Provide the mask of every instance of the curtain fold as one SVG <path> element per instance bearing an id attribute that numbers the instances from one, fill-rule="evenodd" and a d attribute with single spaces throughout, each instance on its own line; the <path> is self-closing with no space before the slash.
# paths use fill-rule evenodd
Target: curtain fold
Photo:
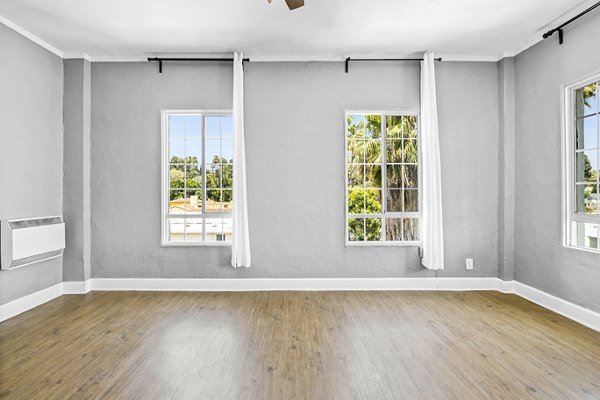
<path id="1" fill-rule="evenodd" d="M 438 128 L 434 59 L 433 53 L 427 51 L 424 55 L 421 65 L 421 138 L 422 192 L 422 226 L 421 230 L 422 252 L 422 266 L 432 270 L 444 269 L 443 225 L 442 210 L 441 173 Z"/>
<path id="2" fill-rule="evenodd" d="M 251 261 L 248 222 L 245 148 L 244 131 L 243 70 L 243 53 L 234 53 L 233 74 L 233 150 L 234 154 L 233 173 L 233 214 L 232 253 L 231 264 L 234 268 L 241 267 L 250 267 Z"/>

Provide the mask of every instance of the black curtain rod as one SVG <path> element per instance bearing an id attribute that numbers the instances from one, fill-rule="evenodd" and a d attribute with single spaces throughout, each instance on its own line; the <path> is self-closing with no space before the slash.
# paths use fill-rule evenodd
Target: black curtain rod
<path id="1" fill-rule="evenodd" d="M 163 62 L 216 62 L 225 61 L 232 62 L 234 58 L 174 58 L 152 57 L 146 58 L 150 62 L 158 62 L 159 66 L 159 73 L 162 73 Z M 349 57 L 345 59 L 345 72 L 348 73 L 350 62 L 382 62 L 380 61 L 389 62 L 423 61 L 423 58 L 382 58 L 376 59 L 370 58 L 366 59 L 360 58 L 351 58 Z M 249 62 L 250 58 L 244 58 L 242 62 Z M 442 61 L 442 58 L 435 58 L 436 61 Z"/>
<path id="2" fill-rule="evenodd" d="M 359 58 L 351 58 L 349 57 L 345 59 L 345 72 L 348 73 L 349 67 L 350 62 L 367 62 L 371 61 L 374 62 L 378 62 L 385 61 L 383 62 L 393 61 L 397 62 L 412 61 L 422 61 L 424 58 L 381 58 L 377 59 L 369 58 L 365 59 Z M 442 61 L 442 58 L 435 58 L 434 60 L 438 61 Z"/>
<path id="3" fill-rule="evenodd" d="M 150 62 L 155 61 L 159 63 L 159 73 L 162 73 L 163 62 L 213 62 L 226 61 L 231 62 L 235 59 L 231 58 L 170 58 L 154 57 L 150 57 L 146 59 Z M 245 58 L 241 61 L 245 62 L 249 62 L 250 60 L 249 58 Z"/>
<path id="4" fill-rule="evenodd" d="M 559 44 L 563 44 L 563 28 L 597 8 L 600 7 L 600 2 L 598 2 L 593 5 L 567 21 L 555 28 L 550 30 L 543 34 L 543 40 L 551 36 L 557 31 L 559 35 Z"/>

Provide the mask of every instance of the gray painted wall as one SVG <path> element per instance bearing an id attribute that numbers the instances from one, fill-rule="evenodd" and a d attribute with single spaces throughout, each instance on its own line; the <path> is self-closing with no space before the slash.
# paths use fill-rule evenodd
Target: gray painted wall
<path id="1" fill-rule="evenodd" d="M 93 63 L 92 68 L 92 136 L 91 140 L 92 200 L 92 276 L 109 278 L 128 277 L 236 278 L 249 277 L 373 277 L 435 276 L 421 267 L 416 248 L 344 247 L 344 109 L 389 110 L 417 109 L 419 105 L 419 66 L 415 64 L 357 64 L 345 75 L 342 63 L 250 63 L 245 66 L 246 133 L 251 245 L 254 265 L 248 269 L 235 270 L 229 267 L 230 249 L 220 247 L 160 248 L 160 109 L 218 109 L 231 107 L 231 65 L 167 65 L 163 74 L 157 74 L 157 65 L 146 63 Z M 498 72 L 496 63 L 442 63 L 437 65 L 437 75 L 444 203 L 446 268 L 439 276 L 498 276 L 498 140 Z M 475 257 L 475 271 L 465 271 L 464 258 Z"/>
<path id="2" fill-rule="evenodd" d="M 62 211 L 62 164 L 63 160 L 62 117 L 63 66 L 60 58 L 1 24 L 0 25 L 0 46 L 6 55 L 0 64 L 0 218 L 47 215 L 60 215 Z M 59 258 L 9 271 L 0 271 L 0 305 L 58 283 L 62 281 L 62 260 Z"/>
<path id="3" fill-rule="evenodd" d="M 579 250 L 564 248 L 561 241 L 561 142 L 562 135 L 561 122 L 562 103 L 561 98 L 562 86 L 570 84 L 600 71 L 600 14 L 590 15 L 565 30 L 565 44 L 559 45 L 555 37 L 539 43 L 516 57 L 516 126 L 517 132 L 516 149 L 516 205 L 515 242 L 516 276 L 517 280 L 567 300 L 600 312 L 600 255 Z"/>
<path id="4" fill-rule="evenodd" d="M 91 63 L 82 59 L 69 59 L 64 61 L 64 102 L 63 107 L 64 129 L 64 189 L 63 212 L 66 225 L 66 246 L 63 263 L 63 281 L 81 281 L 89 279 L 91 274 L 90 181 L 90 127 L 91 105 Z"/>

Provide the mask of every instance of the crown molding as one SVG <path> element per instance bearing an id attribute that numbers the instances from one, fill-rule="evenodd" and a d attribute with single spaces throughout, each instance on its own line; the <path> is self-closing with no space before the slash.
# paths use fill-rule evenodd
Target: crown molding
<path id="1" fill-rule="evenodd" d="M 198 52 L 194 53 L 150 53 L 134 55 L 96 56 L 91 56 L 91 62 L 147 62 L 149 58 L 155 58 L 153 57 L 163 58 L 231 58 L 233 53 L 234 52 L 220 53 L 213 53 Z"/>
<path id="2" fill-rule="evenodd" d="M 62 58 L 65 59 L 83 59 L 89 61 L 87 62 L 92 62 L 92 58 L 89 54 L 85 53 L 68 52 L 64 52 Z"/>
<path id="3" fill-rule="evenodd" d="M 0 22 L 9 28 L 25 37 L 35 43 L 56 55 L 59 57 L 63 58 L 64 54 L 61 50 L 42 39 L 19 25 L 0 15 Z"/>
<path id="4" fill-rule="evenodd" d="M 90 61 L 95 63 L 98 62 L 107 62 L 105 63 L 112 62 L 147 62 L 148 57 L 155 57 L 153 56 L 92 56 Z"/>
<path id="5" fill-rule="evenodd" d="M 250 54 L 246 55 L 252 62 L 344 62 L 346 58 L 376 59 L 381 58 L 418 58 L 418 55 L 404 56 L 384 54 L 369 54 L 368 56 L 358 55 L 336 56 L 255 56 Z M 435 53 L 436 57 L 441 57 L 442 61 L 453 62 L 496 62 L 503 58 L 502 56 L 492 55 L 448 55 Z M 157 55 L 156 54 L 141 56 L 90 56 L 90 62 L 146 62 L 149 57 L 176 57 L 172 55 Z M 181 58 L 191 57 L 210 57 L 203 53 L 197 53 L 184 56 L 180 55 L 175 56 Z M 223 57 L 223 54 L 218 55 Z"/>
<path id="6" fill-rule="evenodd" d="M 363 59 L 398 58 L 418 58 L 422 56 L 422 53 L 402 54 L 393 54 L 387 53 L 373 54 L 349 54 L 341 56 L 307 56 L 303 57 L 285 56 L 252 56 L 250 53 L 248 56 L 251 62 L 344 62 L 348 57 L 352 59 L 357 58 Z M 495 55 L 454 55 L 439 53 L 434 53 L 436 57 L 442 58 L 442 61 L 455 62 L 497 62 L 503 57 Z"/>
<path id="7" fill-rule="evenodd" d="M 462 55 L 442 54 L 434 53 L 436 57 L 442 58 L 442 62 L 498 62 L 503 57 L 496 55 Z"/>
<path id="8" fill-rule="evenodd" d="M 524 45 L 516 50 L 512 51 L 505 51 L 502 56 L 502 58 L 507 57 L 515 57 L 519 54 L 534 46 L 545 39 L 542 38 L 543 32 L 539 31 L 541 32 L 535 34 L 535 38 L 532 34 L 532 40 L 528 41 L 526 45 Z"/>
<path id="9" fill-rule="evenodd" d="M 342 56 L 276 56 L 253 56 L 250 54 L 246 56 L 252 61 L 250 62 L 343 62 L 346 58 Z"/>

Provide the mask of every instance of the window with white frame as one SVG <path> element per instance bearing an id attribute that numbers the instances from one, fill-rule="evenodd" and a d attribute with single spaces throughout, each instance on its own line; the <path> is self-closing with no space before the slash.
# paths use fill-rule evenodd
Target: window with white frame
<path id="1" fill-rule="evenodd" d="M 162 241 L 163 245 L 217 244 L 230 243 L 232 233 L 233 137 L 231 112 L 176 111 L 163 111 L 163 124 L 162 128 L 163 142 L 162 171 L 163 180 L 162 197 Z"/>
<path id="2" fill-rule="evenodd" d="M 579 84 L 567 88 L 566 95 L 567 134 L 566 147 L 566 174 L 567 192 L 566 211 L 567 219 L 565 229 L 566 233 L 565 238 L 568 246 L 596 251 L 600 251 L 600 175 L 599 171 L 600 157 L 600 75 Z"/>
<path id="3" fill-rule="evenodd" d="M 398 245 L 419 243 L 420 217 L 419 127 L 417 113 L 377 113 L 347 112 L 346 120 L 346 244 L 394 244 Z"/>

